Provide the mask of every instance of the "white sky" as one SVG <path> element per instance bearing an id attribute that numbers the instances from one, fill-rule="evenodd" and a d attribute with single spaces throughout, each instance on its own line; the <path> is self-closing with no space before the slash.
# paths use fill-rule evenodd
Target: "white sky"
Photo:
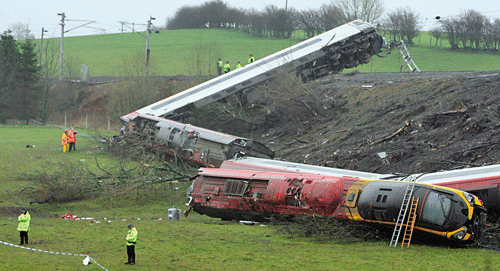
<path id="1" fill-rule="evenodd" d="M 42 27 L 48 31 L 44 34 L 44 38 L 55 37 L 60 37 L 61 33 L 60 22 L 62 17 L 57 14 L 64 12 L 66 16 L 66 22 L 65 31 L 69 30 L 64 36 L 101 34 L 102 33 L 119 33 L 121 28 L 120 21 L 136 24 L 136 30 L 145 30 L 147 21 L 151 16 L 157 19 L 152 23 L 157 26 L 165 26 L 167 17 L 172 17 L 181 6 L 195 6 L 206 2 L 209 0 L 151 0 L 147 1 L 137 0 L 87 0 L 83 1 L 31 0 L 0 0 L 0 32 L 2 33 L 16 23 L 28 24 L 32 33 L 39 39 Z M 465 0 L 417 0 L 410 1 L 390 0 L 383 0 L 386 12 L 401 8 L 409 7 L 420 15 L 421 19 L 424 23 L 424 29 L 432 28 L 435 23 L 435 16 L 439 15 L 443 18 L 458 15 L 463 11 L 473 9 L 492 19 L 500 18 L 500 0 L 481 0 L 477 1 Z M 230 7 L 247 9 L 254 8 L 261 11 L 268 5 L 273 5 L 284 8 L 287 0 L 276 0 L 272 1 L 264 0 L 249 1 L 245 0 L 224 0 Z M 317 9 L 324 3 L 330 3 L 332 0 L 288 0 L 288 7 L 293 7 L 298 10 Z M 92 28 L 80 27 L 86 21 L 97 21 L 87 26 Z"/>

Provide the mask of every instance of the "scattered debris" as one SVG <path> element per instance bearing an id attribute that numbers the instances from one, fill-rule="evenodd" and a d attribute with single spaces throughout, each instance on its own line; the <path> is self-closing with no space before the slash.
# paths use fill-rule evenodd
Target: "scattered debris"
<path id="1" fill-rule="evenodd" d="M 239 223 L 245 225 L 254 225 L 259 224 L 259 222 L 251 221 L 246 221 L 240 220 Z"/>
<path id="2" fill-rule="evenodd" d="M 79 217 L 71 214 L 69 213 L 62 215 L 61 218 L 66 219 L 79 219 Z"/>

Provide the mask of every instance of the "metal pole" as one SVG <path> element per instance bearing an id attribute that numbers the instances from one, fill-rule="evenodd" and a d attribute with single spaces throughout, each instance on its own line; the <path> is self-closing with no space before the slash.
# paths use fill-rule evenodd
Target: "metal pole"
<path id="1" fill-rule="evenodd" d="M 42 65 L 42 60 L 43 44 L 43 40 L 44 32 L 49 32 L 46 30 L 44 30 L 44 27 L 42 27 L 41 38 L 40 52 L 39 63 L 40 68 Z"/>
<path id="2" fill-rule="evenodd" d="M 64 33 L 65 17 L 66 17 L 64 12 L 57 14 L 62 16 L 60 26 L 61 24 L 61 39 L 60 58 L 60 66 L 59 81 L 62 81 L 63 73 L 63 56 L 64 38 Z"/>
<path id="3" fill-rule="evenodd" d="M 145 67 L 145 76 L 149 75 L 148 74 L 148 68 L 150 52 L 149 47 L 149 41 L 151 29 L 151 25 L 152 25 L 151 21 L 156 19 L 150 16 L 150 18 L 147 22 L 147 32 L 146 49 Z"/>
<path id="4" fill-rule="evenodd" d="M 146 48 L 145 65 L 145 72 L 144 76 L 147 76 L 148 74 L 149 55 L 150 54 L 149 47 L 149 27 L 151 22 L 152 21 L 148 20 L 147 33 Z"/>

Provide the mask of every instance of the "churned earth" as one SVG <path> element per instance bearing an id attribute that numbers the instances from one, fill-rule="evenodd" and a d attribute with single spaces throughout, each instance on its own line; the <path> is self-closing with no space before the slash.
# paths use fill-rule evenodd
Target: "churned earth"
<path id="1" fill-rule="evenodd" d="M 271 147 L 276 153 L 275 158 L 288 161 L 370 172 L 413 174 L 500 163 L 500 71 L 472 71 L 465 72 L 378 73 L 364 74 L 355 72 L 348 74 L 336 74 L 299 86 L 308 91 L 295 95 L 288 95 L 288 99 L 280 100 L 273 99 L 278 94 L 264 95 L 252 106 L 266 109 L 247 111 L 244 118 L 226 109 L 215 119 L 201 119 L 197 125 L 235 135 L 250 137 Z M 270 86 L 262 92 L 274 91 Z"/>

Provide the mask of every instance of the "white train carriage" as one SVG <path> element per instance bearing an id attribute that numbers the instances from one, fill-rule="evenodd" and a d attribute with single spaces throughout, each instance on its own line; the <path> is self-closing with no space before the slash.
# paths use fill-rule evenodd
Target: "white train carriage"
<path id="1" fill-rule="evenodd" d="M 354 67 L 360 64 L 368 63 L 373 55 L 380 52 L 383 42 L 382 38 L 371 25 L 360 20 L 355 20 L 285 49 L 258 60 L 243 67 L 217 77 L 140 109 L 134 113 L 153 116 L 168 117 L 175 114 L 175 111 L 189 105 L 200 107 L 214 102 L 236 93 L 244 93 L 259 84 L 269 80 L 278 75 L 285 73 L 294 72 L 305 80 L 318 78 L 326 75 L 330 72 L 339 72 L 346 68 Z M 121 118 L 126 120 L 128 114 Z"/>

